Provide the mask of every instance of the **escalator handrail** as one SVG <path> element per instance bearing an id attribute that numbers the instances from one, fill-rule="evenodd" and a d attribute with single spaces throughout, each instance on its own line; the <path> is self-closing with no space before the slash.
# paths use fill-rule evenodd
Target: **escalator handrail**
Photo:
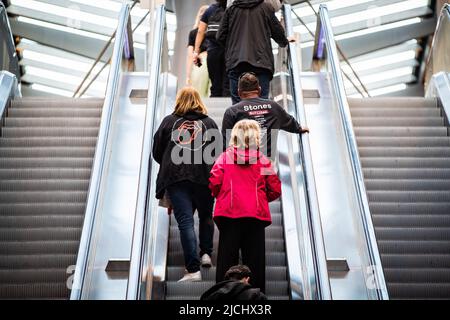
<path id="1" fill-rule="evenodd" d="M 388 295 L 376 238 L 369 207 L 362 169 L 352 123 L 349 106 L 346 95 L 338 54 L 327 7 L 326 5 L 321 4 L 319 10 L 319 14 L 317 22 L 317 29 L 314 50 L 314 58 L 319 59 L 324 59 L 325 53 L 328 55 L 331 80 L 331 83 L 336 93 L 337 102 L 343 128 L 352 170 L 354 183 L 356 188 L 358 204 L 360 208 L 361 220 L 365 238 L 367 244 L 370 263 L 371 268 L 370 273 L 375 283 L 374 289 L 376 290 L 377 299 L 388 299 Z"/>
<path id="2" fill-rule="evenodd" d="M 431 45 L 429 53 L 427 58 L 425 70 L 426 70 L 425 87 L 425 91 L 427 91 L 430 80 L 431 82 L 431 77 L 435 74 L 442 71 L 450 71 L 450 66 L 445 66 L 449 69 L 445 70 L 434 70 L 432 64 L 434 52 L 436 51 L 437 42 L 440 40 L 443 27 L 445 23 L 449 24 L 450 18 L 450 4 L 445 3 L 441 9 Z M 444 35 L 444 37 L 448 37 L 448 35 Z"/>
<path id="3" fill-rule="evenodd" d="M 10 102 L 11 98 L 18 96 L 18 85 L 16 76 L 8 71 L 0 71 L 0 120 L 5 116 L 5 112 Z"/>
<path id="4" fill-rule="evenodd" d="M 145 248 L 149 234 L 154 234 L 150 225 L 151 221 L 149 204 L 153 199 L 154 192 L 150 192 L 150 177 L 157 173 L 152 171 L 152 166 L 151 155 L 153 147 L 153 138 L 155 127 L 155 121 L 158 99 L 158 91 L 160 78 L 165 22 L 165 15 L 166 9 L 163 4 L 155 8 L 152 49 L 149 56 L 151 62 L 149 72 L 150 76 L 143 142 L 137 200 L 135 220 L 133 234 L 129 278 L 128 276 L 127 297 L 128 300 L 138 300 L 140 296 L 140 287 L 146 251 Z M 146 281 L 153 281 L 146 277 Z"/>
<path id="5" fill-rule="evenodd" d="M 71 300 L 77 300 L 81 299 L 83 283 L 85 278 L 90 244 L 92 236 L 96 210 L 98 205 L 102 179 L 102 174 L 105 168 L 105 161 L 107 157 L 107 148 L 114 106 L 118 95 L 119 86 L 123 57 L 130 59 L 134 56 L 130 12 L 130 4 L 124 3 L 119 14 L 119 18 L 116 36 L 106 90 L 97 142 L 86 205 L 86 209 L 74 275 L 71 294 Z"/>
<path id="6" fill-rule="evenodd" d="M 7 14 L 7 10 L 2 2 L 0 2 L 0 21 L 4 21 L 5 23 L 4 25 L 0 25 L 0 32 L 4 37 L 7 46 L 7 50 L 9 57 L 9 62 L 8 71 L 16 75 L 17 81 L 20 81 L 20 69 L 19 64 L 12 33 L 9 22 Z"/>
<path id="7" fill-rule="evenodd" d="M 312 248 L 311 248 L 313 256 L 316 280 L 317 299 L 324 300 L 329 300 L 332 298 L 328 272 L 325 246 L 322 227 L 318 200 L 315 181 L 309 136 L 306 134 L 300 137 L 302 148 L 302 161 L 304 168 L 308 206 L 309 210 L 308 215 L 310 233 Z M 295 43 L 289 43 L 288 50 L 289 67 L 291 72 L 294 92 L 294 99 L 300 124 L 304 127 L 306 123 L 306 115 L 303 103 L 303 98 L 300 77 L 300 65 Z M 294 36 L 293 25 L 291 15 L 291 6 L 286 4 L 284 7 L 284 14 L 287 36 Z"/>

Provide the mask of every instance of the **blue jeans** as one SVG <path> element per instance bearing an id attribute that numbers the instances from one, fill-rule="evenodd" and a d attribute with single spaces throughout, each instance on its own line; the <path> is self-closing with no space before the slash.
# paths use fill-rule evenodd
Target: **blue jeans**
<path id="1" fill-rule="evenodd" d="M 185 266 L 189 273 L 200 271 L 200 261 L 197 252 L 197 240 L 194 228 L 194 219 L 193 215 L 196 209 L 199 215 L 199 229 L 200 257 L 204 254 L 212 255 L 213 246 L 214 224 L 212 216 L 214 200 L 208 187 L 188 181 L 183 181 L 167 187 L 168 195 L 172 203 L 174 216 L 177 222 L 180 233 L 180 237 L 184 255 Z"/>
<path id="2" fill-rule="evenodd" d="M 239 77 L 245 72 L 251 72 L 255 73 L 258 78 L 261 89 L 261 93 L 260 97 L 267 99 L 269 98 L 270 84 L 271 80 L 273 76 L 269 70 L 261 69 L 257 68 L 253 68 L 250 66 L 246 67 L 242 67 L 238 66 L 236 69 L 232 69 L 228 72 L 228 76 L 230 81 L 230 89 L 232 100 L 233 105 L 241 101 L 238 92 Z"/>

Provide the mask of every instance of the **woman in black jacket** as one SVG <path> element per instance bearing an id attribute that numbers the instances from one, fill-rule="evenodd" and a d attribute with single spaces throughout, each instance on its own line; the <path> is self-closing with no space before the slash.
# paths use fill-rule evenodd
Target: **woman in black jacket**
<path id="1" fill-rule="evenodd" d="M 200 97 L 199 93 L 192 87 L 185 87 L 178 93 L 174 112 L 164 118 L 154 137 L 153 148 L 153 157 L 160 165 L 156 183 L 156 197 L 161 200 L 166 193 L 171 202 L 178 225 L 187 273 L 180 281 L 201 281 L 200 264 L 205 267 L 210 267 L 213 244 L 214 225 L 212 215 L 214 200 L 208 188 L 209 174 L 217 154 L 221 152 L 221 138 L 219 130 L 215 122 L 207 116 L 207 110 Z M 194 226 L 193 212 L 198 211 L 200 223 L 199 232 L 201 263 L 197 252 L 197 241 Z"/>

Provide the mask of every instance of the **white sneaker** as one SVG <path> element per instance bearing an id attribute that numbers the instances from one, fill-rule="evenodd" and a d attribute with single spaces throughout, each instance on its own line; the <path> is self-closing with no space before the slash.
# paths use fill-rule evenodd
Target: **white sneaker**
<path id="1" fill-rule="evenodd" d="M 204 254 L 201 258 L 201 266 L 206 268 L 210 268 L 212 266 L 212 262 L 210 256 L 208 254 Z"/>
<path id="2" fill-rule="evenodd" d="M 202 279 L 201 272 L 199 271 L 192 273 L 186 273 L 183 278 L 182 278 L 177 282 L 190 282 L 201 281 Z"/>

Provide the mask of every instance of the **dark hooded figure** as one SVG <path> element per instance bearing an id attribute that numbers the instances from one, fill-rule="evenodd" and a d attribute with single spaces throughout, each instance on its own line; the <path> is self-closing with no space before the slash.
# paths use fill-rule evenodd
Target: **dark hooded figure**
<path id="1" fill-rule="evenodd" d="M 225 281 L 220 282 L 215 285 L 204 293 L 199 300 L 220 301 L 225 301 L 248 300 L 252 301 L 259 300 L 267 300 L 267 297 L 261 292 L 259 288 L 253 288 L 249 283 L 251 272 L 247 266 L 243 265 L 238 265 L 230 268 L 225 275 Z"/>
<path id="2" fill-rule="evenodd" d="M 238 92 L 238 86 L 239 76 L 245 72 L 253 72 L 259 79 L 261 87 L 261 97 L 267 99 L 269 95 L 270 81 L 272 80 L 274 71 L 274 60 L 271 41 L 271 37 L 281 47 L 287 46 L 289 41 L 286 36 L 284 29 L 280 22 L 275 15 L 273 6 L 263 0 L 235 0 L 230 7 L 226 10 L 217 35 L 218 42 L 225 46 L 226 68 L 230 82 L 230 88 L 233 104 L 239 103 L 240 99 Z"/>

